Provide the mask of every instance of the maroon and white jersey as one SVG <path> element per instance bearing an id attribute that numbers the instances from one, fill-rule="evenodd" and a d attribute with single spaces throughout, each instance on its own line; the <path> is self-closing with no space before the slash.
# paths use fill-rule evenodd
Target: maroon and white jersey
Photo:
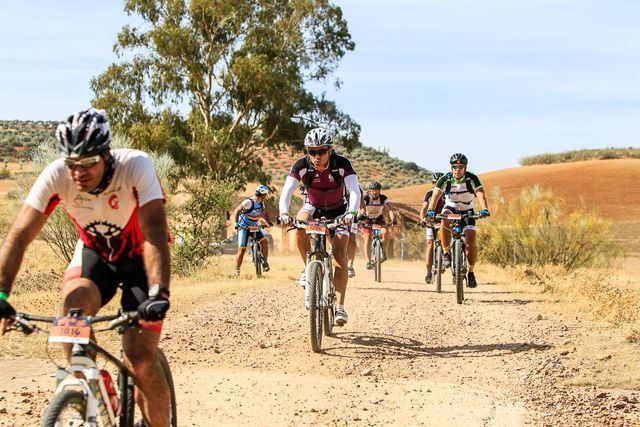
<path id="1" fill-rule="evenodd" d="M 345 203 L 345 188 L 344 183 L 340 184 L 335 181 L 331 173 L 331 167 L 329 166 L 323 172 L 314 171 L 314 177 L 311 183 L 307 188 L 307 202 L 316 208 L 329 209 L 339 207 Z M 306 182 L 306 175 L 308 171 L 307 157 L 304 157 L 295 162 L 287 175 L 301 182 Z M 329 165 L 333 161 L 341 176 L 345 178 L 356 173 L 350 161 L 345 157 L 334 153 L 335 160 L 329 159 Z"/>
<path id="2" fill-rule="evenodd" d="M 128 149 L 116 149 L 111 151 L 115 161 L 112 181 L 102 193 L 94 195 L 78 190 L 69 175 L 68 170 L 62 159 L 57 159 L 45 168 L 36 181 L 25 201 L 28 205 L 39 211 L 49 215 L 59 202 L 76 225 L 84 245 L 95 250 L 108 262 L 112 263 L 122 259 L 130 258 L 142 255 L 144 239 L 138 220 L 138 210 L 148 202 L 158 199 L 164 200 L 164 195 L 151 158 L 143 151 Z"/>

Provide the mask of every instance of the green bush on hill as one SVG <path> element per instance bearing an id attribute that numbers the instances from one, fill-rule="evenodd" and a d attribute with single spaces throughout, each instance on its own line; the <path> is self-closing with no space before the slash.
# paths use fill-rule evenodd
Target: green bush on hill
<path id="1" fill-rule="evenodd" d="M 520 164 L 524 166 L 539 164 L 547 164 L 573 162 L 591 160 L 601 160 L 612 159 L 633 158 L 640 159 L 640 148 L 615 148 L 611 147 L 602 149 L 587 149 L 571 151 L 560 153 L 549 153 L 533 156 L 524 157 L 520 160 Z"/>

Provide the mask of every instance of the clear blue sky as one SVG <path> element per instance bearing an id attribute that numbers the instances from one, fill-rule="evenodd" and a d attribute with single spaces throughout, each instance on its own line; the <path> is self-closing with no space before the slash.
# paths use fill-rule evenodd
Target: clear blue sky
<path id="1" fill-rule="evenodd" d="M 448 156 L 455 151 L 465 152 L 470 159 L 470 169 L 480 172 L 516 166 L 521 156 L 583 148 L 640 145 L 640 2 L 631 0 L 486 0 L 482 1 L 430 0 L 345 0 L 335 2 L 342 7 L 357 49 L 345 57 L 335 76 L 343 80 L 342 90 L 334 91 L 328 81 L 327 94 L 362 125 L 362 143 L 375 147 L 387 147 L 391 154 L 434 170 L 446 169 Z M 97 2 L 28 0 L 3 0 L 0 7 L 0 119 L 33 119 L 58 120 L 89 103 L 92 93 L 89 88 L 89 79 L 103 70 L 116 58 L 110 49 L 121 26 L 128 20 L 120 1 Z"/>

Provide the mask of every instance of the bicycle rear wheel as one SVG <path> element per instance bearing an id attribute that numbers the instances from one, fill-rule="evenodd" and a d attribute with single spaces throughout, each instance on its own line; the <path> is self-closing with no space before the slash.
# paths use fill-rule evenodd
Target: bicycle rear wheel
<path id="1" fill-rule="evenodd" d="M 172 375 L 168 361 L 165 355 L 162 350 L 158 348 L 157 351 L 157 355 L 159 363 L 161 366 L 166 380 L 169 388 L 170 396 L 170 406 L 171 404 L 170 413 L 170 427 L 177 427 L 177 405 L 174 384 L 173 380 Z"/>
<path id="2" fill-rule="evenodd" d="M 375 263 L 374 261 L 375 279 L 376 282 L 381 282 L 381 275 L 382 253 L 382 246 L 380 241 L 376 240 L 374 243 L 374 255 Z"/>
<path id="3" fill-rule="evenodd" d="M 83 427 L 86 414 L 86 401 L 84 393 L 78 390 L 66 389 L 55 395 L 53 399 L 48 405 L 41 422 L 41 427 L 74 426 Z"/>
<path id="4" fill-rule="evenodd" d="M 462 242 L 460 239 L 456 239 L 453 246 L 454 266 L 454 270 L 453 274 L 454 278 L 454 283 L 456 287 L 456 298 L 458 304 L 462 304 L 464 300 L 464 276 L 463 272 L 464 254 L 464 250 L 462 246 Z"/>
<path id="5" fill-rule="evenodd" d="M 320 352 L 322 341 L 324 311 L 321 306 L 322 290 L 322 270 L 320 266 L 317 262 L 313 262 L 309 268 L 309 273 L 307 279 L 307 285 L 310 289 L 306 289 L 306 294 L 308 298 L 309 312 L 311 348 L 315 352 Z"/>
<path id="6" fill-rule="evenodd" d="M 433 265 L 435 266 L 434 277 L 436 285 L 436 290 L 439 294 L 441 292 L 442 284 L 443 256 L 442 249 L 441 245 L 437 244 L 435 246 L 434 260 Z"/>

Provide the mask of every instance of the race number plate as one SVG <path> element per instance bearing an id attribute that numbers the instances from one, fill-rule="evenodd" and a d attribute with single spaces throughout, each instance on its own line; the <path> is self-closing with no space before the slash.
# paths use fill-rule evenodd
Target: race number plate
<path id="1" fill-rule="evenodd" d="M 373 224 L 372 227 L 373 230 L 381 230 L 385 227 L 384 226 L 377 224 Z"/>
<path id="2" fill-rule="evenodd" d="M 261 229 L 259 227 L 251 226 L 253 227 L 249 227 L 249 231 L 252 232 L 257 232 Z"/>
<path id="3" fill-rule="evenodd" d="M 48 342 L 65 343 L 74 343 L 85 344 L 89 343 L 91 331 L 91 326 L 84 317 L 63 317 L 56 320 L 53 326 L 51 327 Z"/>
<path id="4" fill-rule="evenodd" d="M 319 234 L 323 235 L 326 234 L 327 229 L 326 225 L 317 223 L 310 223 L 306 225 L 305 229 L 307 234 Z"/>
<path id="5" fill-rule="evenodd" d="M 460 214 L 448 214 L 447 217 L 447 219 L 452 220 L 458 220 L 462 218 L 462 215 Z"/>

